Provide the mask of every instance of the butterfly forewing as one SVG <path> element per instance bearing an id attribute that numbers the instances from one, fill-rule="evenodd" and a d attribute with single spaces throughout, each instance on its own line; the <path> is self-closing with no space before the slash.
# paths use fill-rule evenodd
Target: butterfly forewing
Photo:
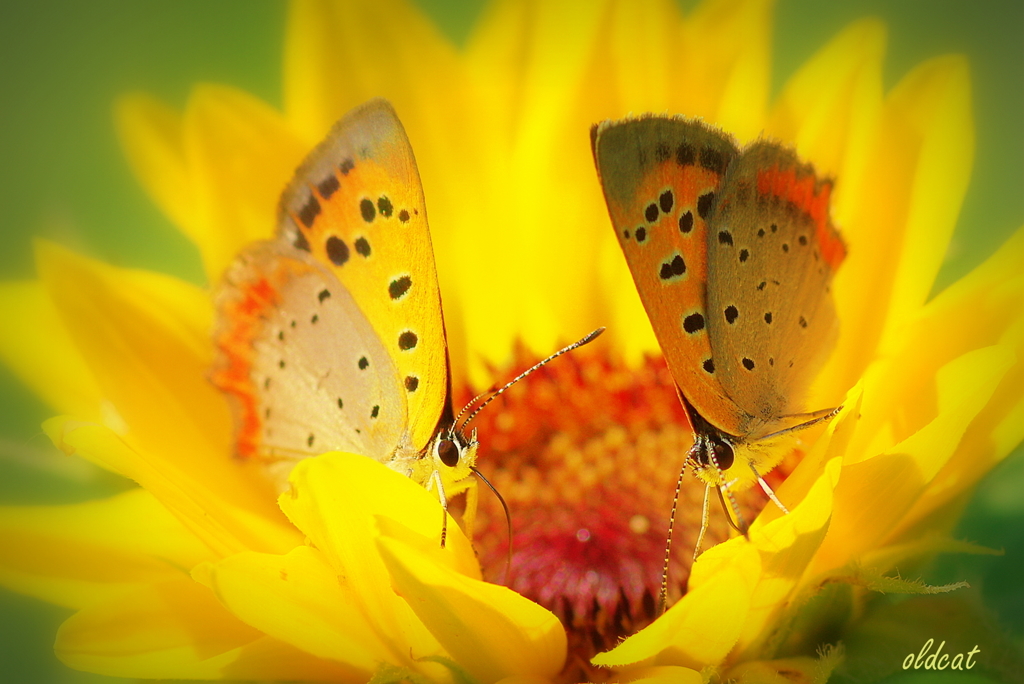
<path id="1" fill-rule="evenodd" d="M 704 243 L 712 238 L 707 223 L 726 169 L 738 151 L 731 138 L 696 121 L 677 118 L 647 117 L 599 124 L 592 133 L 595 160 L 613 225 L 643 303 L 676 382 L 698 412 L 719 429 L 738 435 L 748 419 L 721 386 L 716 361 L 712 356 L 707 317 L 704 305 L 708 269 Z"/>
<path id="2" fill-rule="evenodd" d="M 817 182 L 812 168 L 800 165 L 794 153 L 774 144 L 759 141 L 744 150 L 728 169 L 713 210 L 708 237 L 708 320 L 717 374 L 724 390 L 753 421 L 739 435 L 750 438 L 773 431 L 773 422 L 807 408 L 792 403 L 804 395 L 803 389 L 833 342 L 838 326 L 828 287 L 840 259 L 841 241 L 828 219 L 829 182 Z"/>
<path id="3" fill-rule="evenodd" d="M 363 454 L 385 462 L 403 445 L 406 410 L 391 359 L 350 294 L 328 270 L 313 261 L 306 252 L 278 242 L 260 242 L 248 248 L 233 262 L 217 295 L 221 324 L 214 337 L 220 355 L 213 373 L 213 381 L 233 399 L 237 425 L 237 451 L 241 457 L 255 457 L 267 463 L 270 470 L 285 475 L 297 459 L 337 449 Z"/>
<path id="4" fill-rule="evenodd" d="M 282 197 L 279 232 L 284 239 L 328 266 L 369 320 L 392 361 L 408 408 L 410 441 L 418 450 L 425 447 L 434 433 L 448 398 L 447 349 L 438 286 L 421 184 L 410 143 L 392 107 L 384 100 L 374 100 L 348 113 L 309 156 Z"/>

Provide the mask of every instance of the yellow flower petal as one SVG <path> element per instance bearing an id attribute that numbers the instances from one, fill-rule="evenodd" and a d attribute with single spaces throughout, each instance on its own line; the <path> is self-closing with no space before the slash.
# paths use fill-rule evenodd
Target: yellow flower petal
<path id="1" fill-rule="evenodd" d="M 378 517 L 394 519 L 420 537 L 436 540 L 435 561 L 476 578 L 479 572 L 471 546 L 455 523 L 449 519 L 447 547 L 440 549 L 441 509 L 435 496 L 404 476 L 365 456 L 341 453 L 329 453 L 300 462 L 290 476 L 291 489 L 279 498 L 282 509 L 325 555 L 337 574 L 345 577 L 360 611 L 379 641 L 392 645 L 395 663 L 414 669 L 419 666 L 409 658 L 441 653 L 441 647 L 404 600 L 394 594 L 386 568 L 375 545 L 379 532 Z"/>
<path id="2" fill-rule="evenodd" d="M 823 387 L 844 388 L 852 385 L 882 346 L 894 345 L 902 328 L 928 296 L 955 223 L 972 165 L 973 140 L 967 68 L 963 58 L 949 57 L 929 61 L 906 76 L 886 100 L 861 176 L 843 179 L 845 197 L 850 197 L 840 218 L 850 253 L 837 274 L 833 289 L 842 332 L 832 359 L 818 383 Z"/>
<path id="3" fill-rule="evenodd" d="M 380 662 L 394 661 L 395 657 L 386 644 L 378 640 L 357 607 L 358 603 L 344 577 L 337 574 L 319 551 L 306 547 L 297 547 L 284 556 L 254 553 L 244 553 L 200 567 L 193 573 L 197 580 L 210 587 L 228 609 L 246 623 L 305 652 L 342 663 L 351 669 L 354 678 L 368 680 Z"/>
<path id="4" fill-rule="evenodd" d="M 772 16 L 773 4 L 770 0 L 709 0 L 700 4 L 686 23 L 686 30 L 679 44 L 685 53 L 679 57 L 679 64 L 693 63 L 701 66 L 693 70 L 685 85 L 683 114 L 700 116 L 735 135 L 741 141 L 750 140 L 762 131 L 770 85 Z"/>
<path id="5" fill-rule="evenodd" d="M 819 660 L 808 657 L 791 658 L 768 661 L 749 661 L 729 670 L 726 676 L 728 681 L 741 684 L 826 684 L 830 672 L 826 669 L 822 678 L 822 667 Z"/>
<path id="6" fill-rule="evenodd" d="M 790 78 L 774 108 L 767 127 L 767 134 L 792 143 L 802 158 L 813 161 L 819 174 L 838 178 L 832 213 L 841 226 L 845 212 L 843 201 L 844 180 L 849 177 L 859 177 L 867 160 L 866 152 L 882 103 L 882 64 L 885 48 L 885 26 L 875 18 L 853 22 L 821 49 Z"/>
<path id="7" fill-rule="evenodd" d="M 719 663 L 726 657 L 740 636 L 751 603 L 752 593 L 760 575 L 760 558 L 754 546 L 745 543 L 741 545 L 724 544 L 705 551 L 694 565 L 694 575 L 687 593 L 661 617 L 648 627 L 628 638 L 616 647 L 593 658 L 592 663 L 602 666 L 621 666 L 647 661 L 659 665 L 680 665 L 699 670 L 706 665 Z M 705 569 L 697 571 L 702 562 Z M 715 625 L 713 630 L 708 630 L 708 625 Z"/>
<path id="8" fill-rule="evenodd" d="M 63 624 L 57 634 L 55 652 L 64 663 L 73 668 L 114 676 L 139 678 L 212 679 L 226 678 L 237 679 L 292 678 L 319 681 L 339 681 L 346 671 L 265 637 L 230 614 L 219 604 L 210 590 L 188 578 L 152 584 L 76 613 Z"/>
<path id="9" fill-rule="evenodd" d="M 189 481 L 209 494 L 279 525 L 284 525 L 268 485 L 256 472 L 229 458 L 231 421 L 225 399 L 205 379 L 213 352 L 209 337 L 211 309 L 207 293 L 170 277 L 152 273 L 119 269 L 84 258 L 48 243 L 39 243 L 38 252 L 39 271 L 70 334 L 95 375 L 104 393 L 130 428 L 125 438 L 138 458 L 143 455 L 153 473 L 163 469 Z M 255 544 L 252 549 L 277 550 Z M 124 467 L 139 470 L 130 461 Z M 109 464 L 110 459 L 97 458 Z"/>
<path id="10" fill-rule="evenodd" d="M 903 440 L 887 448 L 880 454 L 859 462 L 848 460 L 836 491 L 835 514 L 827 537 L 811 566 L 811 574 L 842 566 L 849 560 L 877 545 L 908 510 L 940 468 L 952 454 L 970 422 L 986 404 L 1014 360 L 1011 352 L 1004 347 L 993 346 L 965 354 L 940 369 L 935 380 L 935 417 Z M 866 382 L 862 425 L 877 421 L 871 414 L 879 396 L 900 384 L 899 374 L 891 372 L 876 374 Z M 868 455 L 878 453 L 869 447 L 857 448 L 856 438 L 850 452 Z M 913 401 L 920 401 L 922 397 L 914 396 Z"/>
<path id="11" fill-rule="evenodd" d="M 64 506 L 21 506 L 0 508 L 0 583 L 15 590 L 61 605 L 78 608 L 105 600 L 136 585 L 182 575 L 195 564 L 211 557 L 209 550 L 145 490 L 135 489 L 104 500 Z"/>
<path id="12" fill-rule="evenodd" d="M 413 4 L 399 0 L 359 0 L 343 3 L 320 0 L 305 0 L 290 3 L 284 58 L 285 109 L 289 119 L 311 144 L 317 142 L 340 115 L 374 96 L 387 96 L 400 114 L 414 110 L 422 115 L 432 109 L 440 122 L 443 108 L 429 106 L 442 91 L 448 98 L 459 83 L 453 78 L 458 69 L 453 48 L 428 18 Z"/>
<path id="13" fill-rule="evenodd" d="M 251 549 L 275 551 L 294 547 L 301 540 L 296 531 L 277 517 L 267 518 L 232 504 L 231 497 L 222 496 L 223 492 L 209 489 L 200 479 L 201 474 L 189 472 L 163 460 L 134 450 L 110 430 L 95 424 L 79 422 L 68 418 L 53 418 L 42 426 L 56 446 L 69 455 L 78 455 L 122 473 L 138 482 L 217 555 L 225 556 Z"/>
<path id="14" fill-rule="evenodd" d="M 961 56 L 934 59 L 916 69 L 894 90 L 889 105 L 904 124 L 922 132 L 914 182 L 910 189 L 910 203 L 906 217 L 906 227 L 901 246 L 904 254 L 894 281 L 883 344 L 895 341 L 903 322 L 926 301 L 946 252 L 966 190 L 973 164 L 974 142 L 969 74 L 966 59 Z"/>
<path id="15" fill-rule="evenodd" d="M 288 182 L 309 146 L 292 134 L 282 117 L 263 102 L 244 92 L 223 86 L 204 85 L 196 88 L 190 97 L 183 121 L 184 145 L 188 161 L 195 206 L 195 222 L 181 227 L 199 247 L 209 282 L 217 282 L 226 266 L 244 246 L 252 241 L 272 237 L 277 223 L 277 207 L 281 190 Z"/>
<path id="16" fill-rule="evenodd" d="M 232 651 L 261 637 L 259 632 L 242 623 L 223 609 L 210 590 L 185 577 L 151 584 L 76 613 L 64 623 L 58 632 L 55 648 L 58 658 L 71 667 L 118 676 L 145 677 L 212 677 L 235 656 Z"/>
<path id="17" fill-rule="evenodd" d="M 593 173 L 587 132 L 595 103 L 581 96 L 577 83 L 590 75 L 604 3 L 531 3 L 499 2 L 489 7 L 471 36 L 464 61 L 472 106 L 481 113 L 469 121 L 469 141 L 472 146 L 448 178 L 457 203 L 443 205 L 438 217 L 437 253 L 442 282 L 452 280 L 468 345 L 471 379 L 486 382 L 487 373 L 478 358 L 503 364 L 508 359 L 513 341 L 519 337 L 532 349 L 549 353 L 569 331 L 583 333 L 595 327 L 594 289 L 579 285 L 596 282 L 595 258 L 599 243 L 593 239 L 592 227 L 608 220 L 600 214 L 600 195 Z M 469 195 L 460 188 L 463 175 L 478 181 L 480 197 Z M 502 259 L 470 258 L 470 253 L 502 254 Z M 551 292 L 573 293 L 552 298 Z"/>
<path id="18" fill-rule="evenodd" d="M 654 666 L 629 671 L 619 680 L 633 684 L 703 684 L 705 680 L 701 673 L 693 669 L 675 666 Z"/>
<path id="19" fill-rule="evenodd" d="M 495 684 L 551 684 L 552 680 L 547 678 L 533 675 L 514 675 L 501 679 Z"/>
<path id="20" fill-rule="evenodd" d="M 1024 229 L 1019 229 L 999 251 L 969 275 L 949 288 L 926 306 L 904 342 L 908 350 L 926 349 L 928 355 L 941 362 L 973 349 L 999 343 L 1014 354 L 1016 361 L 1003 377 L 991 398 L 970 424 L 955 451 L 905 517 L 901 527 L 909 527 L 978 481 L 992 466 L 1011 452 L 1024 438 L 1024 397 L 1019 389 L 1024 386 L 1024 278 L 1019 269 L 1024 260 Z M 949 321 L 969 320 L 971 325 L 949 327 Z"/>
<path id="21" fill-rule="evenodd" d="M 121 144 L 135 175 L 157 205 L 173 223 L 191 237 L 197 233 L 196 199 L 192 180 L 189 176 L 189 165 L 184 144 L 182 118 L 180 114 L 155 98 L 142 92 L 121 97 L 116 106 L 116 121 Z"/>
<path id="22" fill-rule="evenodd" d="M 788 605 L 788 601 L 803 577 L 808 564 L 815 555 L 827 533 L 833 510 L 833 493 L 839 478 L 841 458 L 834 455 L 826 463 L 824 472 L 801 502 L 787 515 L 781 515 L 765 525 L 760 533 L 752 533 L 752 540 L 762 554 L 761 576 L 751 600 L 739 643 L 746 657 L 756 656 L 764 640 L 773 636 L 768 628 L 773 620 L 777 620 Z M 834 449 L 833 454 L 842 450 Z"/>
<path id="23" fill-rule="evenodd" d="M 562 668 L 566 655 L 566 635 L 558 619 L 551 613 L 507 588 L 467 577 L 438 564 L 429 556 L 393 538 L 381 537 L 378 544 L 395 589 L 407 602 L 455 661 L 479 681 L 490 682 L 514 674 L 554 677 Z"/>
<path id="24" fill-rule="evenodd" d="M 102 420 L 102 395 L 94 377 L 63 326 L 50 300 L 38 282 L 0 282 L 0 313 L 5 321 L 0 331 L 0 357 L 15 375 L 56 411 L 73 414 L 89 420 Z"/>

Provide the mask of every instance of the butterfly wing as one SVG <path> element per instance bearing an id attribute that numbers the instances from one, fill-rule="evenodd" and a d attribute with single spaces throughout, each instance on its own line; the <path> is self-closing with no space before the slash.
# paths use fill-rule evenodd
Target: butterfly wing
<path id="1" fill-rule="evenodd" d="M 777 144 L 760 141 L 745 149 L 728 169 L 710 219 L 708 238 L 708 322 L 718 378 L 727 394 L 745 412 L 755 417 L 748 438 L 772 431 L 774 421 L 805 408 L 794 404 L 831 347 L 838 328 L 829 288 L 834 273 L 845 255 L 843 244 L 828 215 L 830 182 L 819 182 L 810 166 L 800 164 L 795 154 Z"/>
<path id="2" fill-rule="evenodd" d="M 451 413 L 447 350 L 438 285 L 421 184 L 410 143 L 391 105 L 378 98 L 354 110 L 338 122 L 325 139 L 308 157 L 281 198 L 279 233 L 282 239 L 326 266 L 347 291 L 370 324 L 389 355 L 408 408 L 409 431 L 412 446 L 421 451 L 434 435 L 443 412 Z"/>
<path id="3" fill-rule="evenodd" d="M 350 293 L 329 270 L 313 260 L 308 253 L 277 240 L 249 246 L 230 267 L 216 297 L 220 323 L 214 337 L 219 356 L 211 378 L 232 400 L 236 421 L 236 451 L 241 458 L 257 458 L 283 481 L 296 460 L 328 451 L 341 450 L 364 454 L 386 463 L 403 443 L 407 419 L 404 392 L 389 354 Z"/>
<path id="4" fill-rule="evenodd" d="M 591 131 L 595 161 L 614 228 L 637 288 L 676 383 L 694 408 L 711 424 L 728 433 L 740 435 L 749 419 L 722 387 L 712 355 L 705 304 L 707 220 L 726 169 L 738 151 L 731 138 L 694 120 L 650 116 L 600 124 Z"/>

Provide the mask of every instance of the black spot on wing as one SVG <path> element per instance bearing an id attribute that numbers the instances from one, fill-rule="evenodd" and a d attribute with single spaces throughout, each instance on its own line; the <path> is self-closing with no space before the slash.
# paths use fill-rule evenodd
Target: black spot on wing
<path id="1" fill-rule="evenodd" d="M 311 250 L 308 240 L 302 230 L 296 227 L 296 229 L 292 244 L 296 248 L 305 251 L 310 252 Z"/>
<path id="2" fill-rule="evenodd" d="M 724 173 L 726 166 L 726 157 L 719 151 L 709 147 L 701 148 L 700 155 L 700 165 L 706 169 L 720 175 Z"/>
<path id="3" fill-rule="evenodd" d="M 316 218 L 320 213 L 321 209 L 320 204 L 316 196 L 311 194 L 304 206 L 300 210 L 298 215 L 301 222 L 308 228 L 312 226 Z"/>
<path id="4" fill-rule="evenodd" d="M 346 243 L 336 236 L 331 235 L 327 240 L 325 245 L 328 258 L 334 264 L 338 266 L 344 265 L 349 260 L 349 249 Z"/>
<path id="5" fill-rule="evenodd" d="M 659 197 L 659 207 L 663 213 L 669 213 L 674 205 L 674 198 L 672 190 L 665 190 Z"/>
<path id="6" fill-rule="evenodd" d="M 330 198 L 340 187 L 340 183 L 336 175 L 332 174 L 328 176 L 317 185 L 317 189 L 320 195 L 326 200 Z"/>
<path id="7" fill-rule="evenodd" d="M 676 254 L 673 259 L 662 263 L 659 271 L 660 279 L 667 280 L 685 273 L 686 269 L 685 263 L 681 255 Z"/>
<path id="8" fill-rule="evenodd" d="M 360 203 L 360 211 L 363 219 L 367 222 L 371 222 L 375 219 L 376 213 L 376 209 L 371 199 L 363 199 Z"/>
<path id="9" fill-rule="evenodd" d="M 399 299 L 405 295 L 411 287 L 412 283 L 410 276 L 402 276 L 391 281 L 388 288 L 389 295 L 392 300 L 396 300 Z"/>
<path id="10" fill-rule="evenodd" d="M 676 151 L 676 162 L 681 166 L 693 166 L 696 161 L 696 155 L 695 148 L 691 145 L 687 143 L 681 143 Z"/>
<path id="11" fill-rule="evenodd" d="M 698 198 L 697 210 L 700 217 L 706 221 L 709 216 L 713 206 L 715 196 L 715 192 L 707 192 Z"/>
<path id="12" fill-rule="evenodd" d="M 398 340 L 398 345 L 401 350 L 406 351 L 413 349 L 418 345 L 418 336 L 413 332 L 408 330 L 401 333 Z"/>
<path id="13" fill-rule="evenodd" d="M 693 230 L 694 218 L 691 211 L 686 211 L 679 216 L 679 230 L 683 233 L 689 233 Z"/>

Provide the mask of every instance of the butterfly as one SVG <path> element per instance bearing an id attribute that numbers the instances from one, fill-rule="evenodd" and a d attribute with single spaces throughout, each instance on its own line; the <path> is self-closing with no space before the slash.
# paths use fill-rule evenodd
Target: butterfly
<path id="1" fill-rule="evenodd" d="M 229 397 L 235 419 L 235 452 L 241 460 L 259 461 L 282 489 L 294 464 L 304 458 L 335 450 L 365 454 L 437 492 L 442 503 L 471 486 L 478 444 L 475 430 L 468 436 L 455 424 L 446 334 L 422 188 L 411 145 L 391 104 L 377 98 L 343 116 L 300 166 L 280 199 L 276 238 L 248 246 L 230 266 L 215 297 L 218 320 L 214 335 L 217 357 L 211 381 Z"/>
<path id="2" fill-rule="evenodd" d="M 832 181 L 819 179 L 810 165 L 801 163 L 794 152 L 773 141 L 759 140 L 741 149 L 729 135 L 696 119 L 648 115 L 596 124 L 591 130 L 592 150 L 612 224 L 693 429 L 695 439 L 685 461 L 705 484 L 704 514 L 696 554 L 707 525 L 708 494 L 713 486 L 729 496 L 739 529 L 746 536 L 746 526 L 730 491 L 758 482 L 780 509 L 787 511 L 762 476 L 776 466 L 786 451 L 777 444 L 793 432 L 834 415 L 836 407 L 805 413 L 801 404 L 805 389 L 832 348 L 837 334 L 837 318 L 830 294 L 831 279 L 845 257 L 846 247 L 828 215 Z"/>

